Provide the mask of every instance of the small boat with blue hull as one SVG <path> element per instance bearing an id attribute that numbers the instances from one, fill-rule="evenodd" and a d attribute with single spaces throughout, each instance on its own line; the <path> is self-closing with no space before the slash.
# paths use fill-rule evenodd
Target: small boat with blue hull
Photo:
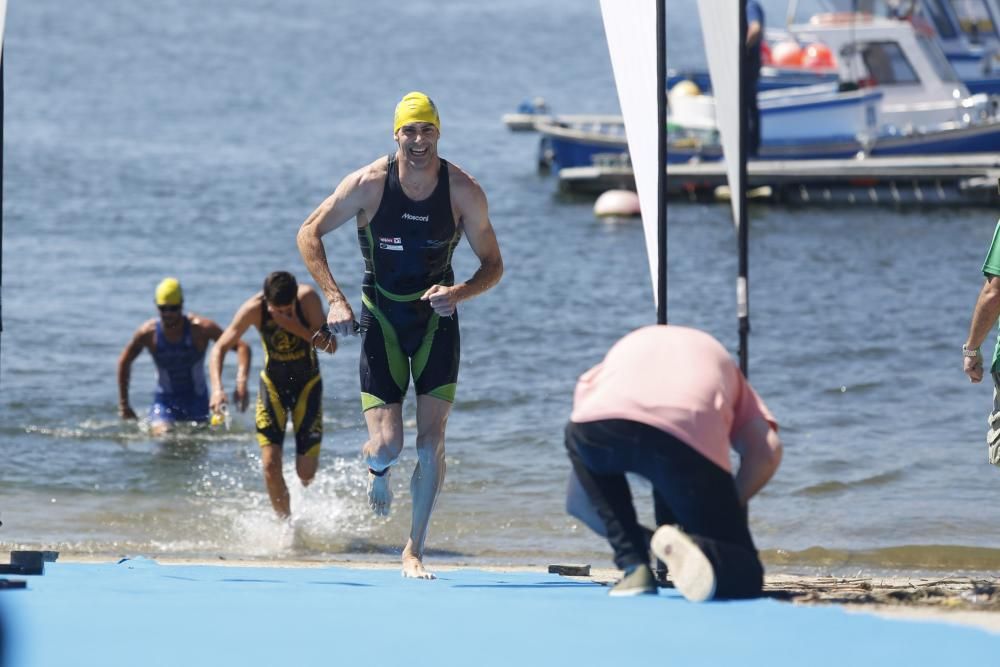
<path id="1" fill-rule="evenodd" d="M 502 121 L 509 130 L 517 132 L 533 131 L 535 122 L 539 120 L 550 120 L 553 116 L 543 97 L 536 97 L 530 100 L 523 101 L 514 113 L 510 113 L 502 115 Z"/>
<path id="2" fill-rule="evenodd" d="M 842 83 L 763 91 L 758 95 L 762 133 L 760 159 L 818 159 L 850 157 L 858 153 L 872 155 L 915 155 L 996 152 L 1000 149 L 1000 122 L 995 101 L 984 94 L 970 95 L 935 42 L 906 22 L 863 15 L 839 15 L 788 28 L 803 39 L 828 44 L 836 52 Z M 606 118 L 600 124 L 544 122 L 535 125 L 542 136 L 542 152 L 560 168 L 586 166 L 599 159 L 628 152 L 621 119 L 609 123 Z M 714 97 L 696 93 L 675 94 L 676 88 L 669 95 L 668 160 L 673 163 L 722 158 L 715 129 Z"/>
<path id="3" fill-rule="evenodd" d="M 1000 153 L 1000 127 L 995 123 L 956 126 L 925 132 L 911 127 L 903 130 L 894 128 L 869 140 L 861 136 L 844 135 L 809 139 L 769 138 L 765 120 L 762 143 L 757 160 L 829 159 L 850 158 L 862 154 L 875 156 L 931 155 L 978 153 Z M 611 162 L 628 163 L 628 148 L 623 125 L 619 117 L 616 121 L 588 122 L 583 125 L 567 125 L 556 120 L 538 123 L 535 128 L 542 135 L 540 154 L 547 165 L 559 169 Z M 668 132 L 669 141 L 667 159 L 671 164 L 722 159 L 722 150 L 715 130 L 698 132 L 676 127 Z"/>
<path id="4" fill-rule="evenodd" d="M 762 127 L 761 158 L 790 159 L 850 157 L 862 149 L 865 138 L 874 136 L 878 126 L 877 108 L 883 96 L 879 90 L 840 90 L 835 86 L 821 85 L 762 93 L 759 99 Z M 570 121 L 558 118 L 536 122 L 535 128 L 542 136 L 541 155 L 558 168 L 583 166 L 629 152 L 622 117 L 592 116 Z M 714 102 L 710 96 L 675 96 L 671 97 L 672 114 L 668 123 L 668 161 L 675 163 L 688 161 L 694 158 L 711 160 L 722 158 L 714 122 Z"/>
<path id="5" fill-rule="evenodd" d="M 608 125 L 601 129 L 584 129 L 562 125 L 557 122 L 539 122 L 535 128 L 543 135 L 540 152 L 547 165 L 559 169 L 584 166 L 600 163 L 628 163 L 628 148 L 622 123 Z M 852 157 L 865 148 L 853 137 L 805 143 L 801 141 L 765 141 L 762 145 L 758 159 L 827 159 Z M 667 162 L 674 164 L 700 160 L 705 161 L 722 159 L 722 150 L 715 133 L 700 135 L 685 131 L 678 134 L 668 132 L 669 139 Z"/>

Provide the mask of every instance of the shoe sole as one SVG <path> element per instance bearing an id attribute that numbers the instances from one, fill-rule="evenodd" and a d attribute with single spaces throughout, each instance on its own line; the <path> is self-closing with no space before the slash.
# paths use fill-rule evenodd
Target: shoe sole
<path id="1" fill-rule="evenodd" d="M 675 588 L 688 600 L 694 602 L 702 602 L 710 599 L 714 596 L 716 588 L 716 579 L 713 567 L 707 557 L 688 535 L 675 526 L 665 525 L 657 529 L 652 538 L 651 547 L 654 555 L 666 564 Z"/>

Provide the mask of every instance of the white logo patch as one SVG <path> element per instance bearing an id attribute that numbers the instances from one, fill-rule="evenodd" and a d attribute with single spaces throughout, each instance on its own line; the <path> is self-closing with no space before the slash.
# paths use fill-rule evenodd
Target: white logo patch
<path id="1" fill-rule="evenodd" d="M 403 213 L 400 219 L 413 221 L 418 222 L 429 222 L 429 214 L 424 216 L 419 216 L 408 213 Z"/>
<path id="2" fill-rule="evenodd" d="M 379 248 L 384 250 L 403 251 L 402 239 L 399 237 L 379 237 Z"/>

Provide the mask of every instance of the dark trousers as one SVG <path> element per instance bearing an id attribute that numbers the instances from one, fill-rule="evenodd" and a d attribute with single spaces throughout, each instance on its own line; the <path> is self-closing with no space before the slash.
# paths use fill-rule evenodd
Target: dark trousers
<path id="1" fill-rule="evenodd" d="M 763 568 L 749 531 L 746 510 L 739 502 L 734 481 L 730 474 L 672 435 L 648 425 L 626 420 L 602 420 L 583 423 L 570 422 L 566 429 L 566 448 L 577 476 L 605 527 L 616 565 L 621 569 L 649 562 L 649 535 L 638 522 L 625 472 L 631 472 L 647 478 L 653 485 L 657 523 L 676 523 L 694 540 L 712 563 L 716 576 L 716 598 L 741 598 L 759 595 L 763 581 Z"/>
<path id="2" fill-rule="evenodd" d="M 746 105 L 747 109 L 746 118 L 746 146 L 748 158 L 754 158 L 758 156 L 761 142 L 761 125 L 760 114 L 758 104 L 758 78 L 755 76 L 748 76 L 746 86 Z"/>

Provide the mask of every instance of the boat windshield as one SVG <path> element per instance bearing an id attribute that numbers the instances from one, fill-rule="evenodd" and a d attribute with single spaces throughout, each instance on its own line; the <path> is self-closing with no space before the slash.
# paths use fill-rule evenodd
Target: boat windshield
<path id="1" fill-rule="evenodd" d="M 950 0 L 951 7 L 958 20 L 960 29 L 964 32 L 973 43 L 980 42 L 984 37 L 997 38 L 997 30 L 993 16 L 986 0 Z"/>
<path id="2" fill-rule="evenodd" d="M 909 85 L 920 83 L 920 79 L 898 43 L 893 41 L 874 41 L 872 42 L 862 42 L 844 49 L 843 55 L 849 57 L 851 61 L 855 61 L 859 57 L 872 83 L 879 85 Z"/>
<path id="3" fill-rule="evenodd" d="M 919 45 L 927 57 L 935 71 L 942 81 L 952 83 L 959 80 L 957 75 L 953 67 L 941 49 L 937 42 L 922 34 L 917 34 L 916 37 Z"/>

